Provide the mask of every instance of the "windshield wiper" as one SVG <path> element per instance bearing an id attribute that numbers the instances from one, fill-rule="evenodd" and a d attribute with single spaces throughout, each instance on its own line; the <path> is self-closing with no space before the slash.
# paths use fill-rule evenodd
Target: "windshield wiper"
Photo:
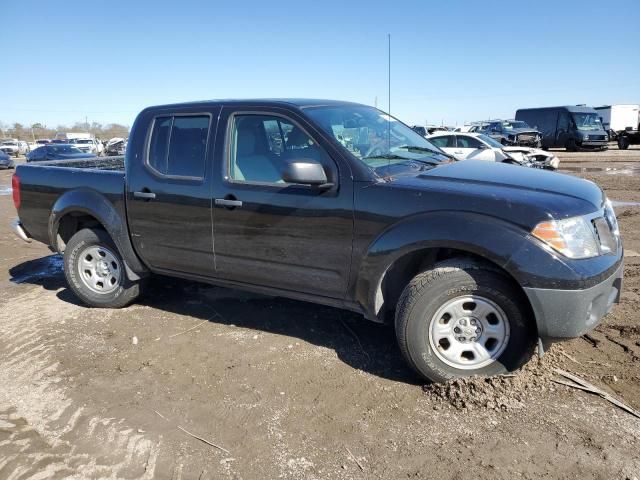
<path id="1" fill-rule="evenodd" d="M 435 150 L 428 147 L 415 146 L 409 145 L 403 145 L 396 148 L 402 149 L 405 149 L 411 151 L 411 150 L 423 152 L 428 152 L 437 154 L 441 152 L 439 152 Z"/>
<path id="2" fill-rule="evenodd" d="M 403 145 L 397 148 L 402 148 L 409 151 L 414 150 L 412 151 L 426 152 L 439 155 L 442 155 L 450 159 L 455 160 L 455 157 L 443 151 L 438 151 L 427 147 L 413 146 L 407 145 Z M 421 161 L 427 162 L 428 161 L 422 160 L 416 160 Z"/>
<path id="3" fill-rule="evenodd" d="M 409 158 L 390 153 L 385 153 L 387 154 L 379 154 L 362 157 L 361 160 L 373 159 L 402 160 L 413 160 Z"/>

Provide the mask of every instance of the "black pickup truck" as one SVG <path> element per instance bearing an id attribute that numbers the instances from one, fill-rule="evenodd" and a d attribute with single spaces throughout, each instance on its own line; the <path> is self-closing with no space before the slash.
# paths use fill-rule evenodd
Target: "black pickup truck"
<path id="1" fill-rule="evenodd" d="M 552 341 L 579 336 L 593 328 L 620 298 L 623 253 L 615 214 L 603 193 L 594 183 L 562 174 L 489 162 L 455 161 L 405 125 L 375 108 L 344 101 L 294 100 L 209 101 L 150 107 L 140 113 L 133 126 L 125 158 L 46 162 L 18 166 L 13 181 L 14 200 L 19 216 L 13 228 L 24 241 L 35 239 L 64 254 L 64 270 L 70 288 L 90 307 L 125 307 L 137 298 L 148 274 L 163 274 L 335 306 L 359 312 L 372 321 L 393 323 L 400 348 L 408 363 L 426 378 L 437 381 L 476 374 L 489 375 L 516 369 L 531 357 L 536 343 L 541 350 Z"/>

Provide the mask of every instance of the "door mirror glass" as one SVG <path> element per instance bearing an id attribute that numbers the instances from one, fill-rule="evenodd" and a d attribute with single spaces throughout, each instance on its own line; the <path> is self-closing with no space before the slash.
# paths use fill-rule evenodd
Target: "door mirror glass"
<path id="1" fill-rule="evenodd" d="M 286 163 L 282 175 L 284 182 L 291 183 L 309 185 L 320 186 L 327 185 L 327 178 L 326 173 L 322 165 L 313 159 L 300 158 Z"/>

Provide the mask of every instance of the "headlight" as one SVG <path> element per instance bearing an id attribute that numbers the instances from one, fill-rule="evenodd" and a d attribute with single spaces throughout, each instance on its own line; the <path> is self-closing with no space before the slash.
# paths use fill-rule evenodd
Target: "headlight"
<path id="1" fill-rule="evenodd" d="M 584 135 L 583 139 L 586 141 L 589 140 L 589 135 Z"/>
<path id="2" fill-rule="evenodd" d="M 582 259 L 597 256 L 599 253 L 598 245 L 592 229 L 588 220 L 582 217 L 574 217 L 562 220 L 554 220 L 542 222 L 537 225 L 531 234 L 547 245 L 569 258 L 576 259 Z"/>

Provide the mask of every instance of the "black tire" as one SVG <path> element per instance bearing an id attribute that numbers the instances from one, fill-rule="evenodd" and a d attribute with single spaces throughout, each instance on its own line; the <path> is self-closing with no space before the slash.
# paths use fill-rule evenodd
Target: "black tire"
<path id="1" fill-rule="evenodd" d="M 92 307 L 101 308 L 122 308 L 132 303 L 140 295 L 140 282 L 129 281 L 124 267 L 125 263 L 108 233 L 101 229 L 93 229 L 85 228 L 74 234 L 67 244 L 64 253 L 64 270 L 66 279 L 70 288 L 82 302 Z M 91 289 L 83 279 L 84 274 L 81 270 L 81 257 L 86 250 L 93 247 L 104 248 L 120 263 L 117 269 L 119 278 L 113 290 L 105 293 L 100 293 Z"/>
<path id="2" fill-rule="evenodd" d="M 577 146 L 575 140 L 576 139 L 568 139 L 565 146 L 566 151 L 571 152 L 576 152 L 577 150 Z"/>
<path id="3" fill-rule="evenodd" d="M 419 274 L 411 280 L 403 292 L 397 306 L 395 323 L 397 339 L 402 353 L 409 365 L 425 378 L 434 382 L 443 382 L 457 378 L 475 375 L 486 376 L 495 375 L 518 369 L 531 358 L 536 336 L 527 301 L 522 293 L 511 281 L 498 271 L 466 260 L 456 259 L 438 263 L 433 269 Z M 430 340 L 430 326 L 438 310 L 450 300 L 467 295 L 473 295 L 490 300 L 500 307 L 505 314 L 509 324 L 510 334 L 502 352 L 492 363 L 476 369 L 456 368 L 444 362 L 432 346 Z"/>
<path id="4" fill-rule="evenodd" d="M 619 136 L 617 141 L 619 150 L 627 150 L 630 144 L 629 138 L 628 138 L 624 136 Z"/>

